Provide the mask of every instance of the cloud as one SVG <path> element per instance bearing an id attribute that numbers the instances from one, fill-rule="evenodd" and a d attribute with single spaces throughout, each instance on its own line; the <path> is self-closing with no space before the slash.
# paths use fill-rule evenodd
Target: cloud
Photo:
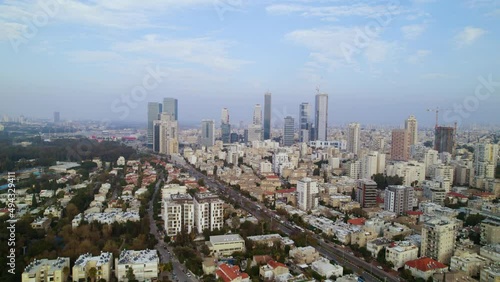
<path id="1" fill-rule="evenodd" d="M 426 57 L 432 53 L 430 50 L 419 50 L 414 54 L 409 56 L 408 61 L 410 63 L 415 64 L 421 62 L 422 59 Z"/>
<path id="2" fill-rule="evenodd" d="M 153 34 L 145 35 L 142 39 L 129 42 L 122 42 L 114 44 L 112 48 L 115 52 L 130 53 L 134 53 L 144 55 L 154 55 L 167 60 L 199 64 L 205 66 L 216 69 L 225 70 L 235 70 L 246 64 L 251 63 L 248 61 L 233 59 L 228 56 L 228 50 L 234 43 L 222 40 L 216 40 L 205 37 L 180 39 L 168 38 L 163 38 Z"/>
<path id="3" fill-rule="evenodd" d="M 415 24 L 413 25 L 409 25 L 403 26 L 402 25 L 401 30 L 405 39 L 413 40 L 417 39 L 426 29 L 428 27 L 424 24 Z"/>
<path id="4" fill-rule="evenodd" d="M 68 52 L 67 54 L 69 57 L 70 61 L 81 63 L 98 63 L 113 62 L 115 63 L 124 59 L 122 56 L 115 52 L 105 51 L 96 51 L 82 50 L 80 51 L 76 51 Z"/>
<path id="5" fill-rule="evenodd" d="M 480 28 L 473 27 L 469 26 L 467 26 L 457 35 L 455 37 L 456 42 L 459 47 L 462 47 L 466 45 L 470 45 L 473 43 L 481 37 L 486 33 L 486 31 Z"/>
<path id="6" fill-rule="evenodd" d="M 297 14 L 303 17 L 318 17 L 324 20 L 332 21 L 337 20 L 342 17 L 355 17 L 374 18 L 389 14 L 396 15 L 403 13 L 407 13 L 408 11 L 403 9 L 399 5 L 397 6 L 388 3 L 376 5 L 371 5 L 363 3 L 357 3 L 352 5 L 320 6 L 322 7 L 293 4 L 276 4 L 265 7 L 268 14 L 275 15 L 282 15 Z"/>

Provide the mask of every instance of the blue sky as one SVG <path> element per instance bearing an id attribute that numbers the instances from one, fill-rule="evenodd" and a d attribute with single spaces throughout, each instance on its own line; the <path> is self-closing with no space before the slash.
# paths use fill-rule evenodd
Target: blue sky
<path id="1" fill-rule="evenodd" d="M 493 0 L 412 0 L 369 1 L 309 0 L 256 1 L 240 0 L 99 0 L 77 1 L 70 0 L 12 1 L 0 1 L 0 114 L 51 117 L 53 111 L 60 111 L 63 119 L 92 119 L 146 121 L 146 102 L 161 101 L 163 97 L 179 98 L 179 119 L 183 122 L 194 122 L 206 118 L 220 119 L 220 108 L 229 107 L 232 123 L 251 120 L 254 104 L 262 103 L 265 91 L 273 92 L 273 118 L 278 121 L 288 115 L 296 116 L 300 102 L 313 102 L 317 87 L 329 95 L 329 125 L 341 125 L 354 121 L 364 124 L 401 124 L 408 115 L 414 114 L 423 125 L 432 125 L 434 116 L 425 109 L 436 107 L 452 109 L 444 120 L 450 123 L 458 119 L 460 123 L 499 123 L 497 111 L 500 105 L 500 54 L 500 2 Z M 475 91 L 481 84 L 485 93 L 480 100 Z M 468 104 L 463 114 L 456 108 Z M 484 87 L 484 80 L 493 82 Z"/>

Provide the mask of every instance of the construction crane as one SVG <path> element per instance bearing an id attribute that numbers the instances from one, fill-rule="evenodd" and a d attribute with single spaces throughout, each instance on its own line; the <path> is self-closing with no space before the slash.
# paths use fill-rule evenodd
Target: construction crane
<path id="1" fill-rule="evenodd" d="M 435 112 L 435 127 L 436 129 L 439 125 L 438 120 L 439 122 L 439 112 L 444 110 L 448 110 L 449 109 L 444 109 L 438 107 L 431 109 L 427 109 L 428 112 Z"/>

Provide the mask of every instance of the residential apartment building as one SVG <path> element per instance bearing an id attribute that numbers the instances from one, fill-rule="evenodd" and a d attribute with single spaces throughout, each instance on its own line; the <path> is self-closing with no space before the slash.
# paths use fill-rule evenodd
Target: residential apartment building
<path id="1" fill-rule="evenodd" d="M 165 199 L 163 202 L 163 218 L 165 225 L 165 229 L 167 236 L 175 236 L 183 231 L 187 233 L 191 233 L 194 229 L 194 219 L 195 215 L 194 208 L 194 202 L 192 197 L 188 194 L 174 194 L 170 195 L 170 199 Z"/>
<path id="2" fill-rule="evenodd" d="M 223 206 L 224 202 L 216 195 L 211 193 L 196 193 L 194 199 L 194 224 L 196 229 L 199 234 L 203 233 L 203 230 L 208 229 L 211 231 L 217 230 L 221 230 L 223 226 L 224 212 Z"/>
<path id="3" fill-rule="evenodd" d="M 53 260 L 43 259 L 37 260 L 36 258 L 34 261 L 27 265 L 22 274 L 22 282 L 65 282 L 70 272 L 70 257 L 59 257 Z"/>
<path id="4" fill-rule="evenodd" d="M 456 219 L 442 218 L 431 218 L 425 222 L 421 232 L 422 241 L 421 244 L 421 255 L 424 256 L 429 257 L 445 264 L 449 264 L 454 251 L 456 239 L 458 231 L 462 226 L 462 222 Z"/>
<path id="5" fill-rule="evenodd" d="M 375 181 L 368 179 L 360 179 L 357 183 L 357 189 L 356 198 L 357 202 L 359 202 L 362 208 L 369 208 L 376 207 L 377 205 L 377 184 Z"/>
<path id="6" fill-rule="evenodd" d="M 487 219 L 482 221 L 481 224 L 481 244 L 499 244 L 500 242 L 500 221 L 490 218 Z"/>
<path id="7" fill-rule="evenodd" d="M 243 238 L 238 234 L 229 234 L 231 235 L 210 236 L 210 240 L 206 242 L 206 244 L 210 250 L 210 254 L 216 256 L 228 256 L 236 252 L 245 252 L 245 242 Z"/>
<path id="8" fill-rule="evenodd" d="M 98 256 L 93 256 L 89 253 L 81 255 L 76 261 L 72 269 L 72 278 L 74 282 L 85 280 L 91 276 L 89 274 L 92 268 L 94 268 L 96 272 L 95 280 L 98 281 L 102 279 L 106 281 L 110 281 L 113 265 L 113 257 L 112 253 L 103 252 Z"/>
<path id="9" fill-rule="evenodd" d="M 414 191 L 413 187 L 404 186 L 398 185 L 392 185 L 387 187 L 385 191 L 384 203 L 384 207 L 386 211 L 390 211 L 400 215 L 404 213 L 413 209 L 414 197 Z"/>
<path id="10" fill-rule="evenodd" d="M 404 267 L 405 263 L 409 261 L 416 260 L 418 257 L 418 252 L 419 250 L 417 246 L 408 241 L 398 241 L 400 242 L 395 242 L 390 245 L 386 247 L 386 260 L 394 265 L 393 269 L 397 270 L 400 268 Z"/>
<path id="11" fill-rule="evenodd" d="M 297 182 L 297 200 L 298 206 L 301 210 L 305 211 L 309 211 L 317 208 L 319 204 L 319 197 L 318 193 L 319 193 L 317 182 L 312 180 L 311 178 L 304 178 Z"/>
<path id="12" fill-rule="evenodd" d="M 141 281 L 150 281 L 158 278 L 159 268 L 159 263 L 160 261 L 156 250 L 147 250 L 124 250 L 120 253 L 119 257 L 115 259 L 115 277 L 120 281 L 126 280 L 128 269 L 131 268 L 136 280 Z"/>

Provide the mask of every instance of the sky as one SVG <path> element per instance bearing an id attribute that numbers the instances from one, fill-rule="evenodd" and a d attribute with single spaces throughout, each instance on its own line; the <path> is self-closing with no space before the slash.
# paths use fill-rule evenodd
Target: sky
<path id="1" fill-rule="evenodd" d="M 110 121 L 147 121 L 147 102 L 161 102 L 165 96 L 179 99 L 179 122 L 195 123 L 204 119 L 220 120 L 221 108 L 229 108 L 231 123 L 251 122 L 254 104 L 264 104 L 264 92 L 272 92 L 272 116 L 275 123 L 290 115 L 297 118 L 300 102 L 308 102 L 314 105 L 314 96 L 318 91 L 329 95 L 329 125 L 341 126 L 354 121 L 368 126 L 378 124 L 401 126 L 410 113 L 415 115 L 422 126 L 433 126 L 435 114 L 426 110 L 440 108 L 442 124 L 500 123 L 498 112 L 500 99 L 500 0 L 374 0 L 367 1 L 315 0 L 85 0 L 42 0 L 38 1 L 6 0 L 0 2 L 0 115 L 51 118 L 54 111 L 60 111 L 62 120 L 88 119 Z"/>

